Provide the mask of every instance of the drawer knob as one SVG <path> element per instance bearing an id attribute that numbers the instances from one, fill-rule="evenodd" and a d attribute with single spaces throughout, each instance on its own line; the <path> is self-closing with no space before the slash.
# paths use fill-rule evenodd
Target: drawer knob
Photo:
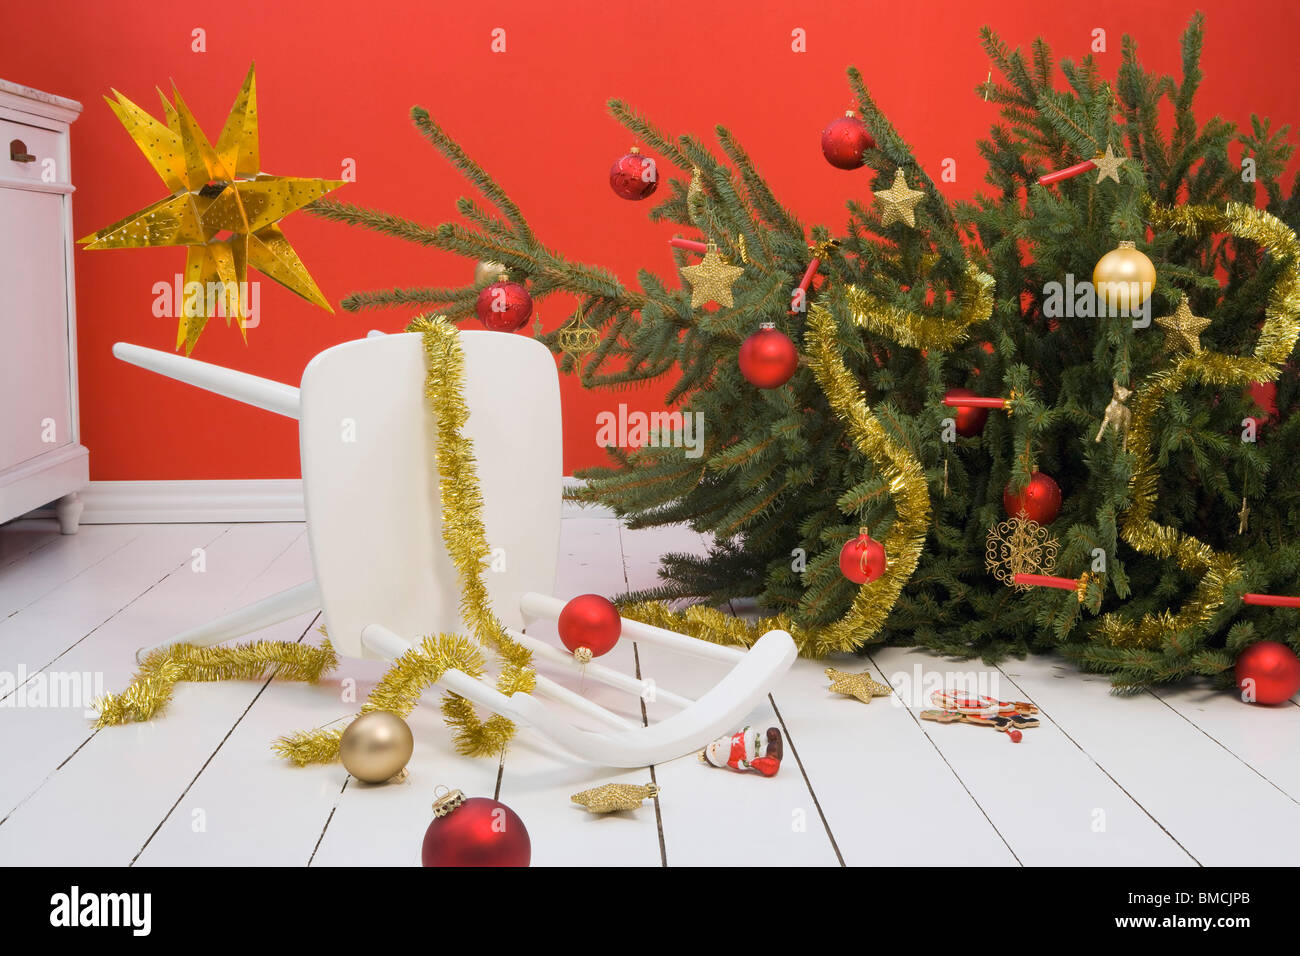
<path id="1" fill-rule="evenodd" d="M 10 159 L 17 162 L 28 163 L 35 162 L 36 158 L 34 155 L 27 153 L 25 144 L 20 140 L 14 139 L 10 144 Z"/>

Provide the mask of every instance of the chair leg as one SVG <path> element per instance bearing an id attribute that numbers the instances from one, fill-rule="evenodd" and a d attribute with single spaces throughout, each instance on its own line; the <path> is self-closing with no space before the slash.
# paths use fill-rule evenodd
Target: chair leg
<path id="1" fill-rule="evenodd" d="M 154 651 L 179 643 L 207 646 L 223 642 L 284 621 L 319 608 L 319 591 L 315 581 L 311 580 L 239 609 L 212 621 L 171 637 L 160 643 L 139 649 L 135 654 L 138 662 Z"/>

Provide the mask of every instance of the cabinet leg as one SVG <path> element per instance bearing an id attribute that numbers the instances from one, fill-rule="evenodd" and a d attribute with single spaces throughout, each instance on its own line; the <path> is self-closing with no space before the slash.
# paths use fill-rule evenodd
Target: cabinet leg
<path id="1" fill-rule="evenodd" d="M 84 503 L 80 498 L 79 494 L 74 492 L 59 499 L 55 504 L 55 511 L 62 534 L 68 535 L 77 533 L 81 515 L 84 509 Z"/>

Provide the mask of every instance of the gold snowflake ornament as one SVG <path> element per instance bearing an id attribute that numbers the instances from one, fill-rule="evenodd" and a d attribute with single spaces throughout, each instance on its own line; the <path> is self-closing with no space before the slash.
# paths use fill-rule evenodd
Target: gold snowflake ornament
<path id="1" fill-rule="evenodd" d="M 1016 585 L 1013 578 L 1018 574 L 1048 574 L 1054 569 L 1060 543 L 1043 526 L 1028 518 L 1023 509 L 1015 516 L 990 528 L 986 542 L 986 567 L 999 582 L 1019 590 L 1029 590 L 1030 585 Z"/>

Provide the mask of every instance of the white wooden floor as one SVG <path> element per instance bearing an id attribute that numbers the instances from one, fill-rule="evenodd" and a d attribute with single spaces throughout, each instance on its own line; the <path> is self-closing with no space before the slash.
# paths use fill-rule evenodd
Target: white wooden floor
<path id="1" fill-rule="evenodd" d="M 455 755 L 431 694 L 410 720 L 418 742 L 407 782 L 374 787 L 351 781 L 339 765 L 296 769 L 274 758 L 268 744 L 280 734 L 323 724 L 356 711 L 343 695 L 353 681 L 360 702 L 383 670 L 380 663 L 349 661 L 320 686 L 267 682 L 181 685 L 167 714 L 151 723 L 94 731 L 81 703 L 51 700 L 77 674 L 117 691 L 131 678 L 134 649 L 308 578 L 311 570 L 301 524 L 85 526 L 77 536 L 60 536 L 43 522 L 0 526 L 0 864 L 142 865 L 417 865 L 433 790 L 440 784 L 502 799 L 523 817 L 532 838 L 534 865 L 1024 865 L 1079 864 L 1162 865 L 1291 864 L 1300 838 L 1300 705 L 1259 709 L 1199 688 L 1166 689 L 1126 699 L 1110 696 L 1107 683 L 1047 656 L 990 668 L 896 648 L 834 662 L 843 669 L 870 669 L 897 692 L 868 705 L 827 692 L 822 663 L 801 660 L 749 722 L 779 721 L 787 737 L 788 757 L 771 780 L 709 768 L 690 756 L 653 768 L 661 798 L 635 812 L 595 818 L 568 801 L 571 794 L 604 781 L 646 782 L 652 771 L 618 771 L 567 761 L 525 730 L 499 764 Z M 659 554 L 701 547 L 686 528 L 628 532 L 610 518 L 566 518 L 558 594 L 614 593 L 652 583 Z M 1037 703 L 1042 724 L 1017 745 L 990 729 L 918 721 L 931 689 L 958 678 L 986 681 L 989 693 Z M 708 665 L 641 648 L 642 673 L 681 693 L 699 693 L 719 676 Z M 317 641 L 316 618 L 308 615 L 262 632 L 266 638 Z M 588 688 L 606 706 L 639 716 L 638 702 Z M 631 669 L 634 648 L 625 641 L 606 659 Z M 205 570 L 193 570 L 195 548 L 204 548 Z"/>

